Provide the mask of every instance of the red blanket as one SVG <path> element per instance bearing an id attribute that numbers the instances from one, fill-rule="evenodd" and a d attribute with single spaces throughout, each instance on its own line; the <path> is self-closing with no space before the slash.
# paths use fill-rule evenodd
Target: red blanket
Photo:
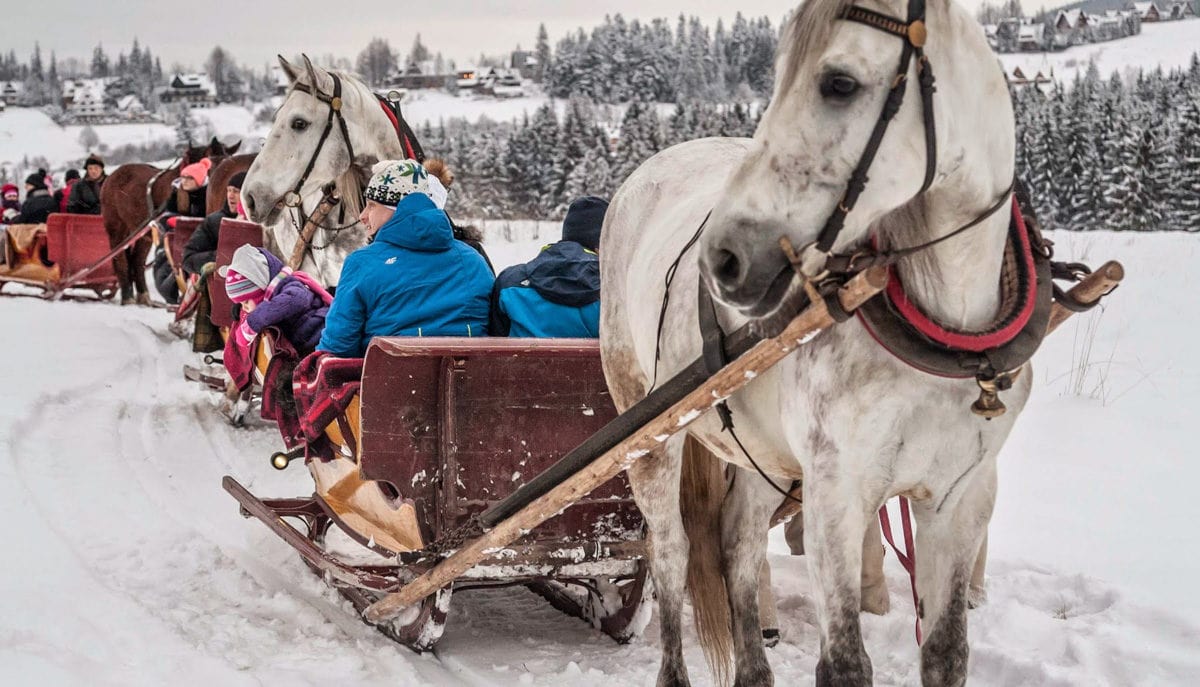
<path id="1" fill-rule="evenodd" d="M 334 457 L 336 449 L 325 436 L 325 429 L 333 422 L 345 422 L 344 413 L 359 390 L 364 362 L 362 358 L 347 359 L 335 357 L 319 350 L 299 362 L 292 377 L 295 408 L 297 412 L 299 434 L 289 448 L 307 442 L 310 456 L 314 454 L 328 460 Z M 264 401 L 264 417 L 266 412 L 266 405 Z M 353 436 L 344 431 L 344 435 Z"/>

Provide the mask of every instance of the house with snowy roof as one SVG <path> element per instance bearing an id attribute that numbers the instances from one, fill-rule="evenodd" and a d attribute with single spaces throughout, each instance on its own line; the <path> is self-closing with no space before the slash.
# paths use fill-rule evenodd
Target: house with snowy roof
<path id="1" fill-rule="evenodd" d="M 163 104 L 185 103 L 194 108 L 205 108 L 217 105 L 216 88 L 206 74 L 174 74 L 167 86 L 159 90 L 159 99 Z"/>
<path id="2" fill-rule="evenodd" d="M 1174 2 L 1169 5 L 1168 17 L 1172 20 L 1192 19 L 1197 17 L 1197 11 L 1195 5 L 1191 2 Z"/>
<path id="3" fill-rule="evenodd" d="M 1055 18 L 1053 41 L 1055 49 L 1064 49 L 1071 46 L 1084 44 L 1092 41 L 1092 18 L 1080 9 L 1060 10 Z"/>
<path id="4" fill-rule="evenodd" d="M 1133 10 L 1138 14 L 1142 22 L 1158 22 L 1162 21 L 1162 11 L 1154 0 L 1150 0 L 1143 2 L 1133 2 Z"/>
<path id="5" fill-rule="evenodd" d="M 24 84 L 18 81 L 0 81 L 0 103 L 7 105 L 17 105 L 21 104 L 24 93 Z"/>
<path id="6" fill-rule="evenodd" d="M 1044 23 L 1022 24 L 1018 32 L 1017 49 L 1023 52 L 1041 52 L 1049 50 L 1052 46 L 1052 40 L 1047 31 L 1047 27 Z"/>

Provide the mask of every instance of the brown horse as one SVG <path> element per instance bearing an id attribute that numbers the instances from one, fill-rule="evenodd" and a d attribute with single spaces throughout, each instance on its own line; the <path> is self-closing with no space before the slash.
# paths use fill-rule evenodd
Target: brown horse
<path id="1" fill-rule="evenodd" d="M 209 214 L 221 210 L 225 202 L 226 196 L 226 188 L 230 179 L 236 174 L 248 171 L 257 156 L 257 153 L 234 155 L 215 165 L 209 175 L 209 182 L 206 200 L 206 210 Z M 231 209 L 236 211 L 236 207 Z"/>
<path id="2" fill-rule="evenodd" d="M 206 147 L 193 146 L 186 149 L 178 164 L 166 171 L 147 164 L 133 163 L 120 166 L 107 179 L 101 189 L 101 209 L 111 246 L 115 248 L 142 227 L 164 205 L 172 191 L 172 182 L 179 177 L 181 168 L 207 157 L 211 158 L 215 165 L 226 156 L 235 153 L 241 143 L 226 147 L 214 136 Z M 120 283 L 122 305 L 135 303 L 134 293 L 136 288 L 136 302 L 147 306 L 151 300 L 146 283 L 144 266 L 152 246 L 151 236 L 147 235 L 113 257 L 114 270 Z"/>

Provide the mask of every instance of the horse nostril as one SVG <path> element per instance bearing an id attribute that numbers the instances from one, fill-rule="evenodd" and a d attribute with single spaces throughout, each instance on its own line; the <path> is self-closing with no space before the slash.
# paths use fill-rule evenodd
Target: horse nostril
<path id="1" fill-rule="evenodd" d="M 247 195 L 245 199 L 245 206 L 249 213 L 253 214 L 255 207 L 255 203 L 254 199 L 252 195 Z"/>
<path id="2" fill-rule="evenodd" d="M 740 283 L 741 277 L 741 262 L 737 255 L 730 251 L 723 249 L 718 251 L 717 264 L 715 272 L 718 279 L 721 283 L 727 286 L 735 286 Z"/>

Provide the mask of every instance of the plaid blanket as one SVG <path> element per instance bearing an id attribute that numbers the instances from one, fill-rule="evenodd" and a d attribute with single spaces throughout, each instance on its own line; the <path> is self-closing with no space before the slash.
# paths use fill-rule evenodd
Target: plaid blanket
<path id="1" fill-rule="evenodd" d="M 326 437 L 325 429 L 334 422 L 345 423 L 344 413 L 360 389 L 364 360 L 360 358 L 337 358 L 326 352 L 318 351 L 300 361 L 292 375 L 294 403 L 297 412 L 299 432 L 290 448 L 307 442 L 309 455 L 316 455 L 326 460 L 333 459 L 337 450 Z M 349 431 L 344 427 L 342 435 L 353 436 Z M 267 411 L 264 395 L 264 417 Z"/>
<path id="2" fill-rule="evenodd" d="M 261 415 L 264 419 L 276 422 L 287 448 L 292 449 L 305 443 L 293 394 L 293 373 L 300 360 L 293 346 L 274 328 L 268 328 L 261 333 L 251 348 L 255 351 L 268 337 L 273 348 L 269 364 L 264 374 Z M 240 375 L 231 371 L 234 381 L 249 383 L 252 369 L 248 368 Z M 227 369 L 230 359 L 228 349 L 225 358 Z"/>

